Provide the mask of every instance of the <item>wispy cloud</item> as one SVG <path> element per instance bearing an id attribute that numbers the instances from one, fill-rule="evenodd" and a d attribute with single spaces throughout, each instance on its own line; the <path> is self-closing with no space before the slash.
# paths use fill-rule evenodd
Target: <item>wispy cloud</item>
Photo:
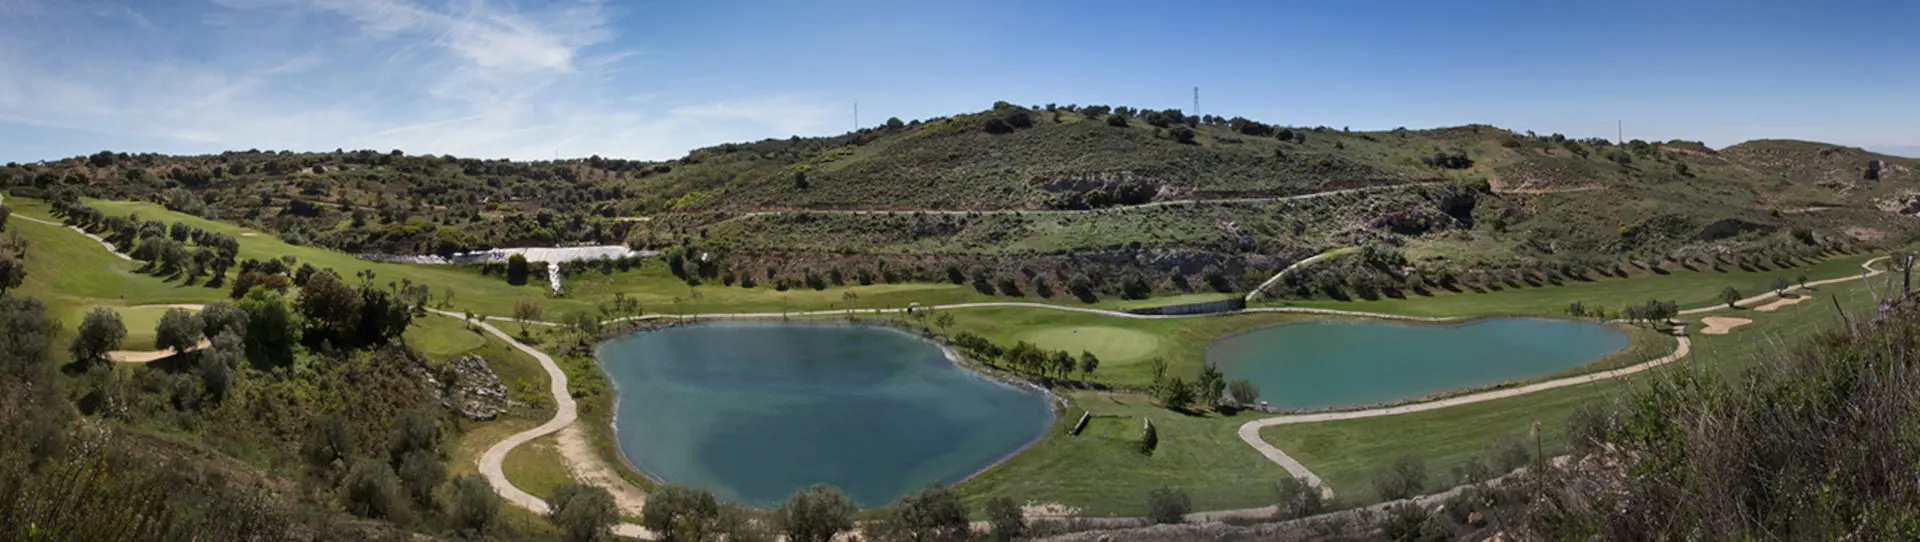
<path id="1" fill-rule="evenodd" d="M 119 4 L 81 5 L 0 0 L 0 83 L 0 122 L 177 142 L 170 152 L 255 148 L 368 148 L 525 159 L 588 155 L 661 158 L 715 142 L 820 131 L 827 113 L 815 100 L 798 95 L 678 96 L 663 92 L 626 63 L 640 48 L 617 37 L 614 10 L 596 0 L 526 10 L 481 0 L 434 4 L 405 0 L 216 0 L 211 10 L 156 17 Z M 0 139 L 28 130 L 0 125 Z M 181 50 L 211 51 L 198 56 L 174 54 Z"/>

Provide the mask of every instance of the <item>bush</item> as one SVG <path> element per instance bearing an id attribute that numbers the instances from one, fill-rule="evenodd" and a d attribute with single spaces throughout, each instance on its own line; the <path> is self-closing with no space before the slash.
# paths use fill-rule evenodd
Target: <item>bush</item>
<path id="1" fill-rule="evenodd" d="M 602 488 L 575 484 L 566 484 L 555 488 L 548 500 L 549 508 L 547 519 L 561 531 L 563 539 L 572 542 L 592 542 L 613 540 L 612 528 L 620 519 L 611 494 Z M 653 522 L 643 520 L 644 524 L 657 533 L 670 533 L 669 526 L 664 524 L 657 528 Z M 652 517 L 655 500 L 650 499 L 646 510 L 648 519 Z"/>
<path id="2" fill-rule="evenodd" d="M 1184 516 L 1191 511 L 1191 501 L 1189 495 L 1184 491 L 1176 489 L 1161 487 L 1150 491 L 1148 497 L 1149 518 L 1156 524 L 1176 524 L 1184 522 Z"/>
<path id="3" fill-rule="evenodd" d="M 1114 115 L 1107 117 L 1106 122 L 1109 126 L 1116 127 L 1128 127 L 1128 121 L 1124 116 L 1118 115 Z"/>
<path id="4" fill-rule="evenodd" d="M 477 538 L 490 530 L 498 516 L 501 500 L 484 477 L 474 474 L 457 477 L 451 482 L 449 492 L 448 515 L 455 528 L 471 537 Z"/>
<path id="5" fill-rule="evenodd" d="M 1426 469 L 1424 461 L 1416 457 L 1406 456 L 1397 460 L 1392 466 L 1374 475 L 1372 483 L 1382 500 L 1397 500 L 1409 498 L 1420 494 L 1424 489 L 1426 481 Z"/>
<path id="6" fill-rule="evenodd" d="M 1022 508 L 1009 497 L 1000 496 L 989 500 L 985 505 L 985 511 L 991 526 L 991 533 L 992 539 L 1001 542 L 1010 542 L 1018 539 L 1024 535 L 1027 528 Z"/>
<path id="7" fill-rule="evenodd" d="M 1508 434 L 1502 434 L 1486 444 L 1484 454 L 1488 459 L 1496 475 L 1504 475 L 1526 466 L 1532 462 L 1532 456 L 1527 445 L 1518 438 Z"/>
<path id="8" fill-rule="evenodd" d="M 711 493 L 699 489 L 676 485 L 665 485 L 648 494 L 647 503 L 643 508 L 642 525 L 648 529 L 660 534 L 670 540 L 699 540 L 703 534 L 710 530 L 720 511 L 719 503 Z"/>
<path id="9" fill-rule="evenodd" d="M 893 507 L 881 524 L 872 529 L 872 537 L 877 540 L 964 540 L 970 531 L 967 509 L 954 492 L 944 487 L 936 486 L 904 498 Z"/>
<path id="10" fill-rule="evenodd" d="M 1157 447 L 1157 428 L 1149 421 L 1144 422 L 1143 434 L 1139 444 L 1139 451 L 1144 454 L 1152 454 Z"/>
<path id="11" fill-rule="evenodd" d="M 1195 131 L 1184 126 L 1172 128 L 1171 133 L 1175 141 L 1184 144 L 1194 144 L 1196 135 Z"/>
<path id="12" fill-rule="evenodd" d="M 1015 128 L 1005 120 L 1001 118 L 992 118 L 987 121 L 983 127 L 984 131 L 990 134 L 1005 134 L 1013 132 Z"/>
<path id="13" fill-rule="evenodd" d="M 518 286 L 527 285 L 530 272 L 530 265 L 527 259 L 521 254 L 516 253 L 509 256 L 506 268 L 507 280 L 510 285 Z"/>
<path id="14" fill-rule="evenodd" d="M 347 512 L 363 517 L 383 519 L 395 519 L 402 513 L 402 507 L 398 477 L 385 462 L 363 459 L 355 462 L 344 482 Z"/>
<path id="15" fill-rule="evenodd" d="M 1301 479 L 1288 476 L 1281 479 L 1276 485 L 1276 501 L 1275 520 L 1288 520 L 1320 514 L 1327 508 L 1322 491 L 1318 488 Z"/>
<path id="16" fill-rule="evenodd" d="M 1567 420 L 1567 439 L 1575 453 L 1586 454 L 1599 451 L 1609 437 L 1615 426 L 1615 419 L 1612 410 L 1600 404 L 1584 404 L 1574 410 Z"/>
<path id="17" fill-rule="evenodd" d="M 818 484 L 795 492 L 776 512 L 780 527 L 791 542 L 828 542 L 838 533 L 849 530 L 853 527 L 853 516 L 859 510 L 848 497 L 838 489 L 824 484 Z"/>
<path id="18" fill-rule="evenodd" d="M 1381 527 L 1385 539 L 1399 541 L 1440 541 L 1452 539 L 1452 533 L 1446 527 L 1435 520 L 1434 516 L 1421 506 L 1410 503 L 1402 503 L 1389 509 L 1386 520 Z"/>

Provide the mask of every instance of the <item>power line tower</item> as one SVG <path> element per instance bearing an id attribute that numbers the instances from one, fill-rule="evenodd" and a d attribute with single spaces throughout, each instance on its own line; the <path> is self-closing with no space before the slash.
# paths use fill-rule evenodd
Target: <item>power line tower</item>
<path id="1" fill-rule="evenodd" d="M 857 132 L 860 128 L 860 124 L 858 118 L 858 105 L 856 101 L 853 105 L 853 132 Z"/>
<path id="2" fill-rule="evenodd" d="M 1200 115 L 1199 94 L 1199 90 L 1196 85 L 1193 89 L 1193 115 L 1197 116 Z"/>

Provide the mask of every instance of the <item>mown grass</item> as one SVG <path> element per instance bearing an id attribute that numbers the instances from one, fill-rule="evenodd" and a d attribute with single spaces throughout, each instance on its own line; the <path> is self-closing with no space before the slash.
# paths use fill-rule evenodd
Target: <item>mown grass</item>
<path id="1" fill-rule="evenodd" d="M 1036 446 L 957 486 L 967 502 L 977 510 L 986 499 L 1005 495 L 1018 502 L 1061 503 L 1089 516 L 1145 516 L 1148 491 L 1161 486 L 1183 489 L 1191 494 L 1195 511 L 1254 507 L 1272 504 L 1274 472 L 1282 472 L 1236 437 L 1237 426 L 1258 416 L 1246 413 L 1226 418 L 1216 414 L 1188 415 L 1160 408 L 1139 395 L 1071 391 L 1072 407 L 1056 413 L 1054 428 Z M 1151 454 L 1141 454 L 1132 438 L 1101 438 L 1098 434 L 1065 435 L 1083 412 L 1120 417 L 1122 429 L 1138 433 L 1142 419 L 1152 420 L 1159 434 L 1159 447 Z"/>
<path id="2" fill-rule="evenodd" d="M 553 489 L 573 482 L 572 475 L 557 448 L 557 435 L 547 435 L 516 447 L 508 453 L 503 463 L 503 470 L 508 480 L 517 487 L 533 495 L 543 498 L 552 494 Z"/>

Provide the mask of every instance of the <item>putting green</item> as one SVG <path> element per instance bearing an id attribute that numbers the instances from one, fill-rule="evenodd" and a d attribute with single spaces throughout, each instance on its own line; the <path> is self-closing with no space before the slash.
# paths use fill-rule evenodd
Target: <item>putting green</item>
<path id="1" fill-rule="evenodd" d="M 1062 326 L 1035 329 L 1021 335 L 1019 339 L 1031 342 L 1044 349 L 1051 350 L 1063 350 L 1077 354 L 1083 350 L 1092 352 L 1104 363 L 1128 363 L 1151 357 L 1160 348 L 1160 339 L 1153 334 L 1125 328 L 1101 326 Z"/>
<path id="2" fill-rule="evenodd" d="M 102 306 L 119 314 L 127 331 L 127 336 L 122 340 L 119 350 L 146 350 L 154 348 L 155 330 L 159 321 L 170 308 L 165 306 L 136 306 L 132 307 Z M 77 329 L 84 319 L 85 311 L 74 315 L 67 325 L 69 329 Z"/>

